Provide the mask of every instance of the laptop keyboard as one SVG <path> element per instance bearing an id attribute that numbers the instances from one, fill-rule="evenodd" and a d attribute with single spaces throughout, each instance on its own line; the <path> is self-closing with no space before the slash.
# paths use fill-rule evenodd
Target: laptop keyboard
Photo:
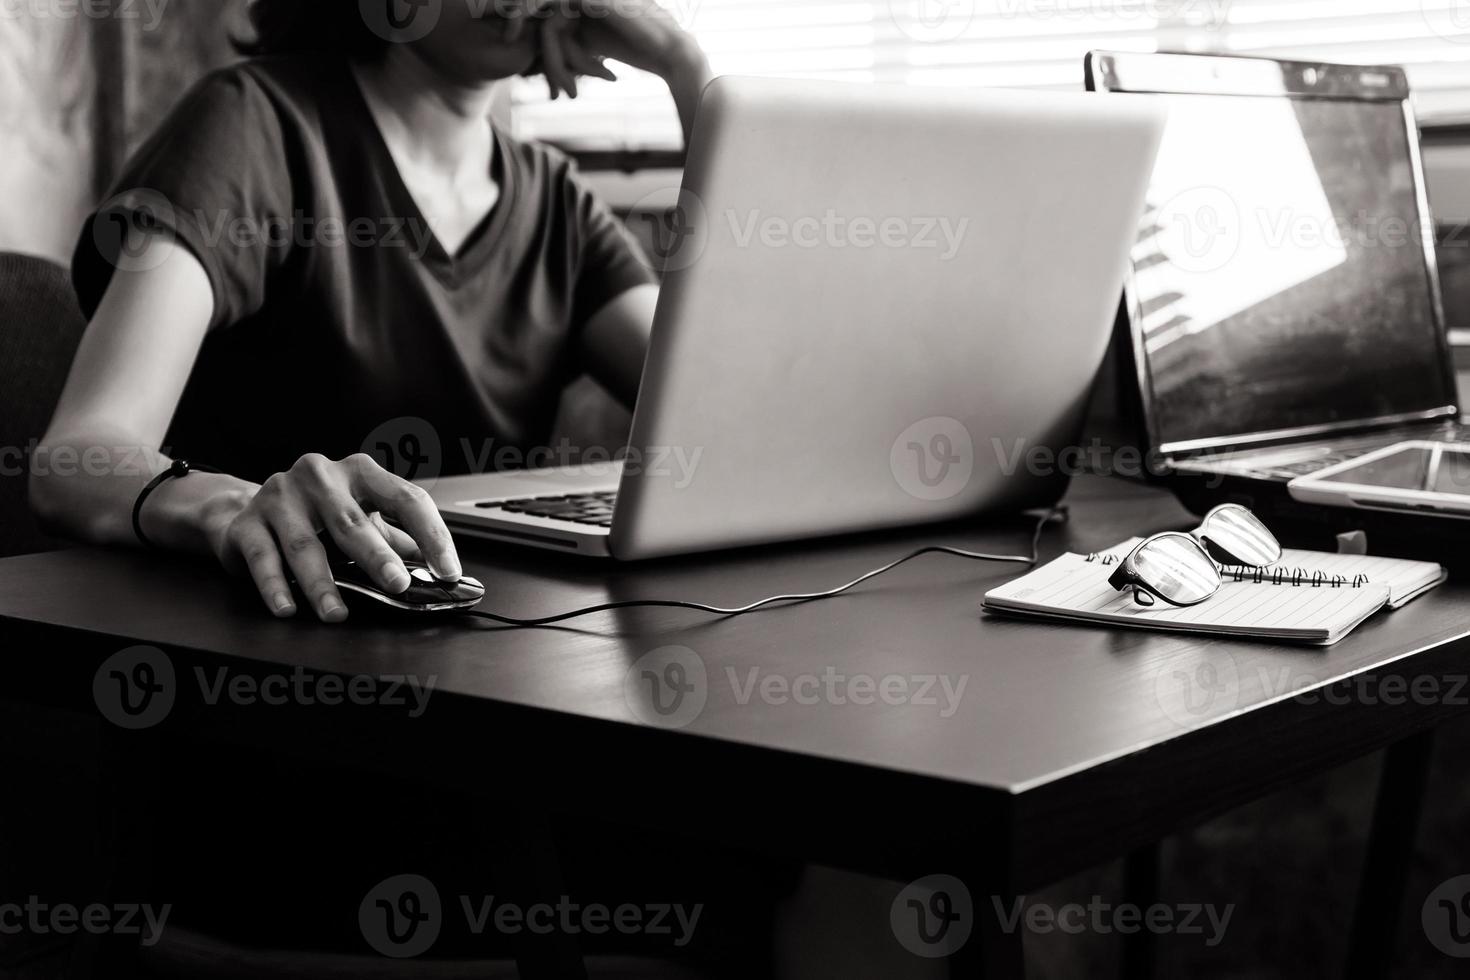
<path id="1" fill-rule="evenodd" d="M 1262 478 L 1291 480 L 1301 476 L 1305 476 L 1338 464 L 1346 462 L 1365 454 L 1366 450 L 1334 453 L 1292 464 L 1270 466 L 1257 471 Z"/>
<path id="2" fill-rule="evenodd" d="M 617 495 L 616 491 L 601 491 L 597 492 L 515 499 L 506 501 L 483 502 L 476 504 L 477 509 L 498 510 L 513 514 L 564 521 L 572 523 L 605 528 L 612 527 L 614 510 Z"/>
<path id="3" fill-rule="evenodd" d="M 1226 473 L 1251 479 L 1287 482 L 1363 456 L 1370 452 L 1401 441 L 1420 440 L 1454 443 L 1470 442 L 1470 430 L 1455 421 L 1428 428 L 1403 429 L 1350 440 L 1341 440 L 1347 444 L 1331 449 L 1306 449 L 1306 458 L 1285 462 L 1271 462 L 1265 459 L 1253 466 L 1249 457 L 1227 456 L 1199 460 L 1192 466 L 1180 467 L 1187 471 Z M 1273 455 L 1290 450 L 1262 450 L 1262 454 Z"/>

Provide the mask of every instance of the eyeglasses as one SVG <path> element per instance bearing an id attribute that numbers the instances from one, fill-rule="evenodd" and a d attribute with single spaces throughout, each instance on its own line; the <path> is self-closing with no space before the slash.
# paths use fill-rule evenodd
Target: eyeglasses
<path id="1" fill-rule="evenodd" d="M 1212 510 L 1197 529 L 1189 533 L 1168 532 L 1151 537 L 1139 545 L 1119 566 L 1109 579 L 1110 586 L 1120 591 L 1133 588 L 1135 602 L 1152 607 L 1158 599 L 1180 608 L 1196 605 L 1214 596 L 1222 586 L 1221 565 L 1257 568 L 1269 567 L 1282 559 L 1282 548 L 1274 536 L 1247 508 L 1228 503 Z"/>

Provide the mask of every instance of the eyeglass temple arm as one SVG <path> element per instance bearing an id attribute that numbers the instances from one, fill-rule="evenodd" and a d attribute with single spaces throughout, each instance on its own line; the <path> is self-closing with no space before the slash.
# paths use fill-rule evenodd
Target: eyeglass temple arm
<path id="1" fill-rule="evenodd" d="M 1132 556 L 1130 556 L 1119 564 L 1109 578 L 1109 585 L 1116 590 L 1122 591 L 1133 585 L 1136 573 Z"/>

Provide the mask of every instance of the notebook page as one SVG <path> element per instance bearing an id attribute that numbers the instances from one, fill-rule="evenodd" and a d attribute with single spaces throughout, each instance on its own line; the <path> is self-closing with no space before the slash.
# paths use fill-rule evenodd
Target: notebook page
<path id="1" fill-rule="evenodd" d="M 1444 582 L 1448 576 L 1447 570 L 1438 564 L 1368 556 L 1339 555 L 1328 553 L 1286 550 L 1281 564 L 1289 568 L 1303 568 L 1309 576 L 1319 571 L 1327 576 L 1340 575 L 1350 582 L 1358 575 L 1365 575 L 1373 584 L 1388 587 L 1390 607 L 1397 609 L 1429 588 Z"/>
<path id="2" fill-rule="evenodd" d="M 1336 640 L 1385 605 L 1388 593 L 1386 586 L 1348 587 L 1277 586 L 1228 581 L 1217 595 L 1195 607 L 1179 608 L 1160 604 L 1150 608 L 1136 604 L 1131 591 L 1119 592 L 1107 583 L 1112 567 L 1077 555 L 1066 555 L 1043 568 L 987 594 L 986 606 L 1122 625 L 1298 639 L 1326 642 Z"/>

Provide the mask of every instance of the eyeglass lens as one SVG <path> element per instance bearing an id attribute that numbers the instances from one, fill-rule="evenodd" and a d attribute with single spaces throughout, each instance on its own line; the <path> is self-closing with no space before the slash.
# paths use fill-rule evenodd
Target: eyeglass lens
<path id="1" fill-rule="evenodd" d="M 1225 564 L 1236 564 L 1251 567 L 1266 567 L 1281 561 L 1282 549 L 1276 538 L 1255 515 L 1245 508 L 1233 505 L 1218 508 L 1209 515 L 1198 533 L 1213 557 Z"/>
<path id="2" fill-rule="evenodd" d="M 1192 605 L 1201 602 L 1215 594 L 1222 587 L 1218 569 L 1196 542 L 1184 536 L 1172 535 L 1155 539 L 1142 546 L 1134 556 L 1134 568 L 1139 579 L 1168 601 L 1181 605 Z"/>

